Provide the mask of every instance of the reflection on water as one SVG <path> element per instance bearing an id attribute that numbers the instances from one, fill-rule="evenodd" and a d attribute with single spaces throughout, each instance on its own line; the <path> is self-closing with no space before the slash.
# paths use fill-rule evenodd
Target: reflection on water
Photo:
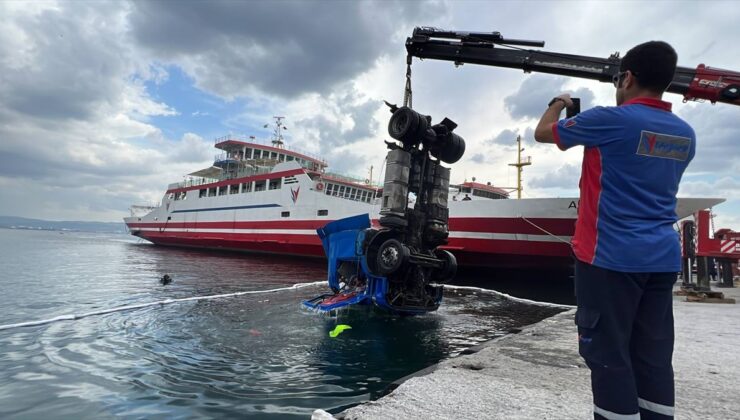
<path id="1" fill-rule="evenodd" d="M 448 290 L 439 312 L 417 317 L 396 318 L 370 311 L 350 310 L 334 318 L 304 310 L 299 301 L 325 291 L 323 285 L 282 292 L 170 305 L 15 330 L 0 331 L 0 417 L 40 418 L 45 417 L 95 418 L 122 417 L 148 418 L 215 417 L 305 418 L 316 407 L 336 412 L 377 396 L 391 382 L 478 343 L 556 313 L 557 309 L 522 304 L 478 291 Z M 264 290 L 325 278 L 324 262 L 318 261 L 159 248 L 118 235 L 64 234 L 0 230 L 0 283 L 5 294 L 0 313 L 5 324 L 132 303 L 249 290 Z M 332 339 L 327 333 L 339 322 L 353 327 Z M 174 283 L 163 287 L 157 281 L 164 273 L 174 277 Z"/>

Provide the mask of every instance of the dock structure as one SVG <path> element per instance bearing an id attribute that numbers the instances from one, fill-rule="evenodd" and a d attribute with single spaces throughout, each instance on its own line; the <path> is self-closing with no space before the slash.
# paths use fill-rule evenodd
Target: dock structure
<path id="1" fill-rule="evenodd" d="M 475 353 L 448 359 L 411 377 L 383 398 L 351 408 L 334 417 L 342 419 L 405 419 L 414 418 L 437 419 L 464 418 L 491 419 L 592 419 L 592 401 L 589 372 L 578 352 L 576 327 L 573 322 L 575 310 L 569 310 L 526 328 L 518 334 L 511 334 L 482 345 Z M 740 376 L 740 304 L 688 303 L 684 297 L 676 296 L 674 302 L 676 341 L 674 356 L 674 366 L 676 382 L 676 418 L 696 419 L 717 418 L 739 418 L 740 400 L 734 396 Z M 740 299 L 740 288 L 723 290 L 728 297 Z"/>

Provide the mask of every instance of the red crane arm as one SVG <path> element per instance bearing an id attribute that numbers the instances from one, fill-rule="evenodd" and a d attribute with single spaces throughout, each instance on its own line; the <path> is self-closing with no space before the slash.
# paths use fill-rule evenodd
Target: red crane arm
<path id="1" fill-rule="evenodd" d="M 431 28 L 415 28 L 412 36 L 407 39 L 406 46 L 409 56 L 420 58 L 453 61 L 457 66 L 466 63 L 521 69 L 527 72 L 539 72 L 583 78 L 611 83 L 613 76 L 617 74 L 621 60 L 616 53 L 607 58 L 583 56 L 520 48 L 517 46 L 544 47 L 544 41 L 519 40 L 503 38 L 499 32 L 469 32 L 447 31 Z M 708 67 L 701 64 L 695 68 L 683 67 L 679 66 L 667 91 L 683 95 L 685 100 L 707 100 L 713 103 L 719 102 L 736 105 L 740 105 L 740 72 Z"/>

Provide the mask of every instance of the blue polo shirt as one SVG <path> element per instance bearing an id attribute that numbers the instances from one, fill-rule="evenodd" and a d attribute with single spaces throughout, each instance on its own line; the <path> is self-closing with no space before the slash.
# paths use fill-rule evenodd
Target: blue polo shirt
<path id="1" fill-rule="evenodd" d="M 695 153 L 696 140 L 693 129 L 684 121 L 672 113 L 670 103 L 650 98 L 636 98 L 616 107 L 597 107 L 553 124 L 552 129 L 557 146 L 563 150 L 579 145 L 585 146 L 580 183 L 580 199 L 575 233 L 572 239 L 574 254 L 580 261 L 604 268 L 624 272 L 678 272 L 682 268 L 679 238 L 673 226 L 677 218 L 675 211 L 679 183 L 683 173 Z"/>

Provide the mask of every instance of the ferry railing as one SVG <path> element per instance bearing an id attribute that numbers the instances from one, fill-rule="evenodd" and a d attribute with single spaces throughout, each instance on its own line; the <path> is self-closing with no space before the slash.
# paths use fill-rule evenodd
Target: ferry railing
<path id="1" fill-rule="evenodd" d="M 263 164 L 269 166 L 273 166 L 278 163 L 290 161 L 290 160 L 285 160 L 279 161 L 278 159 L 270 158 L 257 158 L 253 159 L 249 158 L 243 158 L 239 156 L 236 156 L 232 153 L 222 153 L 214 156 L 214 162 L 221 162 L 228 161 L 243 162 L 249 165 L 258 165 Z M 318 171 L 320 168 L 312 161 L 306 160 L 300 161 L 296 159 L 291 160 L 300 164 L 304 168 L 310 171 Z"/>
<path id="2" fill-rule="evenodd" d="M 256 166 L 258 167 L 252 167 L 246 168 L 236 171 L 225 171 L 220 178 L 214 178 L 192 177 L 178 183 L 171 185 L 169 189 L 193 187 L 212 183 L 223 180 L 239 178 L 270 173 L 272 169 L 269 167 Z"/>
<path id="3" fill-rule="evenodd" d="M 345 175 L 340 174 L 331 172 L 326 172 L 322 175 L 324 176 L 335 179 L 340 181 L 344 181 L 362 185 L 365 185 L 375 187 L 380 187 L 380 185 L 376 183 L 369 179 L 362 179 Z"/>
<path id="4" fill-rule="evenodd" d="M 232 140 L 243 142 L 251 143 L 264 146 L 275 147 L 270 140 L 258 139 L 252 136 L 230 134 L 214 139 L 214 145 L 216 146 L 227 141 Z M 295 147 L 283 147 L 284 150 L 295 153 L 300 154 L 318 161 L 327 166 L 329 165 L 324 158 L 320 156 Z"/>

